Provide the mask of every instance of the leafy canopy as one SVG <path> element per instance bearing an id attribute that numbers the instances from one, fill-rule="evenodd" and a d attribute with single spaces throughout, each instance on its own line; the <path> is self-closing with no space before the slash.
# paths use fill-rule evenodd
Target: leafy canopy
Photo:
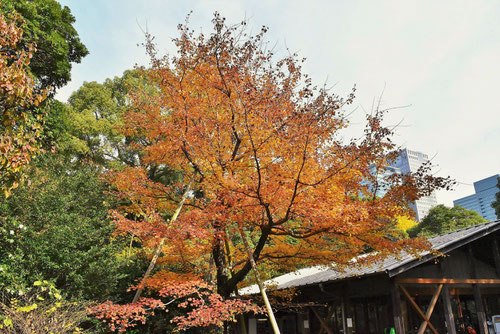
<path id="1" fill-rule="evenodd" d="M 134 165 L 136 160 L 133 150 L 129 147 L 130 139 L 119 130 L 123 125 L 123 116 L 130 107 L 128 92 L 138 88 L 150 86 L 145 78 L 140 75 L 140 70 L 124 71 L 123 76 L 110 79 L 106 79 L 104 83 L 87 82 L 71 95 L 66 106 L 66 111 L 63 116 L 66 130 L 58 142 L 60 148 L 67 155 L 82 161 L 89 161 L 104 166 L 117 168 L 121 165 Z"/>
<path id="2" fill-rule="evenodd" d="M 142 262 L 136 260 L 137 251 L 127 248 L 128 243 L 113 237 L 114 227 L 108 217 L 108 211 L 113 204 L 112 198 L 105 193 L 108 189 L 106 184 L 100 177 L 99 171 L 95 166 L 72 164 L 58 156 L 46 154 L 38 158 L 36 163 L 31 165 L 28 175 L 30 181 L 22 185 L 9 198 L 0 200 L 0 277 L 0 290 L 24 291 L 36 280 L 51 280 L 66 294 L 73 298 L 104 300 L 108 298 L 119 300 L 127 286 L 136 276 Z"/>
<path id="3" fill-rule="evenodd" d="M 77 32 L 73 26 L 75 19 L 67 6 L 62 7 L 56 0 L 2 0 L 1 13 L 17 13 L 24 19 L 22 27 L 24 31 L 24 35 L 17 46 L 10 48 L 25 50 L 30 44 L 36 44 L 37 48 L 33 54 L 33 58 L 30 65 L 31 72 L 36 76 L 39 87 L 45 88 L 50 87 L 54 89 L 64 86 L 70 79 L 70 74 L 72 63 L 80 63 L 81 59 L 88 54 L 86 47 L 81 42 Z"/>
<path id="4" fill-rule="evenodd" d="M 56 89 L 67 83 L 70 79 L 71 63 L 78 63 L 88 53 L 85 47 L 80 41 L 77 33 L 73 26 L 74 20 L 68 7 L 62 8 L 56 0 L 3 0 L 0 4 L 0 148 L 0 190 L 8 196 L 13 188 L 18 186 L 24 167 L 28 164 L 32 157 L 37 155 L 42 147 L 46 148 L 52 146 L 53 132 L 49 128 L 47 134 L 43 132 L 47 114 L 52 115 L 61 110 L 61 105 L 56 103 L 51 99 L 45 99 L 47 95 L 52 95 Z M 52 120 L 48 119 L 49 126 Z"/>
<path id="5" fill-rule="evenodd" d="M 451 232 L 456 230 L 486 222 L 487 221 L 475 211 L 466 209 L 459 206 L 449 208 L 443 205 L 438 205 L 430 210 L 426 217 L 417 225 L 409 229 L 408 233 L 411 237 L 420 236 L 430 237 L 445 233 Z"/>

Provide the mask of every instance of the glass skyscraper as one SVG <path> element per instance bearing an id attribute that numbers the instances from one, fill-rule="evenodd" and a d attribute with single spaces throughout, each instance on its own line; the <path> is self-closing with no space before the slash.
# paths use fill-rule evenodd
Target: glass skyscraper
<path id="1" fill-rule="evenodd" d="M 475 194 L 464 197 L 453 201 L 455 206 L 460 206 L 464 208 L 478 212 L 482 217 L 490 221 L 498 219 L 495 213 L 495 210 L 490 206 L 495 200 L 495 195 L 499 190 L 497 186 L 500 173 L 492 176 L 478 181 L 473 183 L 475 191 Z"/>
<path id="2" fill-rule="evenodd" d="M 424 153 L 411 150 L 405 148 L 401 150 L 400 154 L 396 160 L 388 166 L 386 166 L 382 172 L 379 171 L 377 177 L 377 183 L 378 187 L 376 195 L 380 197 L 384 196 L 388 190 L 389 185 L 383 181 L 393 174 L 407 174 L 416 172 L 421 165 L 429 160 L 428 155 L 424 154 Z M 437 205 L 435 193 L 433 193 L 429 196 L 423 197 L 413 203 L 409 204 L 415 213 L 417 221 L 421 221 L 428 213 L 431 208 Z M 372 174 L 376 174 L 374 168 Z M 372 190 L 373 192 L 373 185 L 371 185 Z"/>
<path id="3" fill-rule="evenodd" d="M 401 173 L 406 174 L 412 173 L 416 172 L 421 165 L 429 160 L 428 155 L 421 152 L 410 150 L 406 148 L 401 151 L 399 156 L 393 164 L 392 166 L 398 169 Z M 416 220 L 421 221 L 428 213 L 431 208 L 437 205 L 437 200 L 434 192 L 429 196 L 423 197 L 416 201 L 410 205 L 416 215 Z"/>

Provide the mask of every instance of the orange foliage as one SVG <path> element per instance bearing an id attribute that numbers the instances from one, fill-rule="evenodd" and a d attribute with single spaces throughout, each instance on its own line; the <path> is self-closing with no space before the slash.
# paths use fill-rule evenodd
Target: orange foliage
<path id="1" fill-rule="evenodd" d="M 349 124 L 342 109 L 353 101 L 353 93 L 344 100 L 323 88 L 315 87 L 301 69 L 302 60 L 293 55 L 277 60 L 264 44 L 265 27 L 257 36 L 247 36 L 241 26 L 228 27 L 217 14 L 213 20 L 215 30 L 210 36 L 196 35 L 185 26 L 180 26 L 181 36 L 176 41 L 179 53 L 174 57 L 157 58 L 154 46 L 149 40 L 147 47 L 152 59 L 152 68 L 143 72 L 158 86 L 155 95 L 135 93 L 131 96 L 134 108 L 126 115 L 124 133 L 135 140 L 133 145 L 140 153 L 140 166 L 112 173 L 111 179 L 119 196 L 129 202 L 114 214 L 120 233 L 134 233 L 148 247 L 156 246 L 161 238 L 166 238 L 161 261 L 161 272 L 192 273 L 198 277 L 195 286 L 215 284 L 218 297 L 200 298 L 213 306 L 212 313 L 222 316 L 227 301 L 245 279 L 251 268 L 238 233 L 238 225 L 247 233 L 255 260 L 265 271 L 299 266 L 334 263 L 354 265 L 350 259 L 369 250 L 376 250 L 379 257 L 414 246 L 407 240 L 396 241 L 392 231 L 397 217 L 408 213 L 408 203 L 431 189 L 445 184 L 446 180 L 429 177 L 417 180 L 411 175 L 390 178 L 393 186 L 382 199 L 373 195 L 367 181 L 374 181 L 370 166 L 382 166 L 397 155 L 396 146 L 389 140 L 393 132 L 382 125 L 384 111 L 378 110 L 368 116 L 364 137 L 347 142 L 339 134 Z M 188 200 L 178 219 L 172 223 L 167 219 L 178 203 L 183 188 L 195 177 L 194 196 Z M 159 182 L 155 176 L 157 170 L 166 167 L 181 172 L 180 180 L 171 183 Z M 143 284 L 161 293 L 161 286 L 172 286 L 169 277 L 158 275 Z M 181 328 L 200 325 L 196 311 L 179 322 Z M 214 317 L 205 324 L 220 324 L 220 318 Z M 190 277 L 184 283 L 194 282 Z"/>
<path id="2" fill-rule="evenodd" d="M 40 119 L 31 119 L 29 113 L 29 109 L 40 104 L 46 98 L 46 91 L 39 94 L 35 93 L 36 84 L 29 71 L 30 58 L 35 49 L 33 45 L 28 45 L 28 50 L 18 50 L 17 48 L 22 38 L 23 32 L 20 26 L 21 18 L 13 16 L 8 20 L 0 12 L 0 189 L 8 196 L 13 188 L 17 188 L 19 176 L 33 155 L 37 154 L 38 150 L 36 143 L 41 131 L 39 123 Z"/>

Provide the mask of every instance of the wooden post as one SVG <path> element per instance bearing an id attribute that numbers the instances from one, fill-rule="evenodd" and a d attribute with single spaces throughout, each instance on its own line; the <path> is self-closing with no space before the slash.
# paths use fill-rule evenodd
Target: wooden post
<path id="1" fill-rule="evenodd" d="M 342 296 L 341 299 L 341 305 L 342 323 L 343 333 L 346 334 L 347 332 L 347 325 L 345 309 L 345 305 L 344 296 Z"/>
<path id="2" fill-rule="evenodd" d="M 500 278 L 500 253 L 498 243 L 498 241 L 495 235 L 491 236 L 493 237 L 492 248 L 495 265 L 497 276 L 498 277 Z"/>
<path id="3" fill-rule="evenodd" d="M 257 334 L 257 319 L 253 317 L 248 319 L 248 334 Z"/>
<path id="4" fill-rule="evenodd" d="M 456 334 L 455 322 L 453 312 L 451 301 L 451 298 L 448 287 L 449 286 L 445 285 L 444 284 L 442 292 L 443 300 L 444 312 L 448 334 Z"/>
<path id="5" fill-rule="evenodd" d="M 475 300 L 477 316 L 479 324 L 480 334 L 489 334 L 488 329 L 486 321 L 486 316 L 483 305 L 482 300 L 480 289 L 478 284 L 472 284 L 473 289 L 474 299 Z M 477 278 L 477 272 L 474 260 L 473 252 L 471 244 L 469 244 L 468 247 L 469 256 L 469 260 L 471 265 L 471 274 L 473 278 Z"/>
<path id="6" fill-rule="evenodd" d="M 274 314 L 274 312 L 267 296 L 266 289 L 261 280 L 259 271 L 257 267 L 245 233 L 241 224 L 238 224 L 238 228 L 240 233 L 245 250 L 246 250 L 248 259 L 251 264 L 252 270 L 254 273 L 255 278 L 263 299 L 273 331 L 276 334 L 280 334 L 280 330 Z"/>
<path id="7" fill-rule="evenodd" d="M 473 290 L 476 307 L 476 309 L 480 330 L 480 334 L 489 334 L 488 330 L 485 313 L 480 290 L 479 286 L 476 284 L 473 285 Z"/>
<path id="8" fill-rule="evenodd" d="M 391 292 L 392 306 L 394 322 L 395 334 L 404 334 L 405 332 L 404 320 L 402 315 L 401 298 L 399 289 L 397 284 L 393 279 L 391 286 Z"/>
<path id="9" fill-rule="evenodd" d="M 342 289 L 342 307 L 343 311 L 342 312 L 345 326 L 344 327 L 344 334 L 352 334 L 354 329 L 353 326 L 353 317 L 351 313 L 350 302 L 348 295 L 348 293 L 346 293 L 346 287 L 345 285 Z"/>
<path id="10" fill-rule="evenodd" d="M 449 289 L 447 284 L 444 284 L 443 287 L 442 292 L 443 308 L 447 331 L 448 334 L 456 334 L 456 329 L 454 316 L 453 311 Z M 439 265 L 441 276 L 443 279 L 446 275 L 445 274 L 446 272 L 444 266 L 445 258 L 440 258 Z"/>

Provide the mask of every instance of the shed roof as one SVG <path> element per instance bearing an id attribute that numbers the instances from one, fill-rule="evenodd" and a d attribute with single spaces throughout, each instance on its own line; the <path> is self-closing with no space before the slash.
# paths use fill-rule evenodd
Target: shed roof
<path id="1" fill-rule="evenodd" d="M 279 276 L 271 280 L 265 282 L 266 285 L 273 285 L 280 289 L 310 285 L 341 280 L 349 278 L 385 273 L 390 277 L 392 277 L 436 257 L 436 253 L 426 252 L 418 257 L 405 253 L 398 256 L 389 256 L 378 262 L 369 265 L 348 267 L 341 271 L 336 270 L 330 266 L 318 266 L 301 269 L 294 272 Z M 433 250 L 445 253 L 462 246 L 500 229 L 500 220 L 497 220 L 469 227 L 434 237 L 428 239 Z M 240 294 L 253 294 L 259 292 L 257 285 L 253 285 L 239 290 Z"/>

